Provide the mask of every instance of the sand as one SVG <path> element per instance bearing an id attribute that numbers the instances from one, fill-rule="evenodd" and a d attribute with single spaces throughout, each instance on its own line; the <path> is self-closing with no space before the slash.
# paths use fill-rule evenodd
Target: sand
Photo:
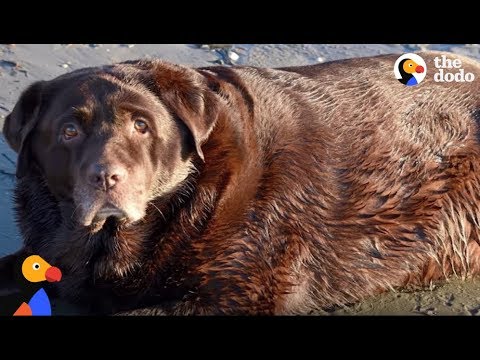
<path id="1" fill-rule="evenodd" d="M 12 109 L 21 91 L 29 84 L 38 80 L 47 80 L 70 71 L 84 67 L 140 58 L 160 58 L 177 63 L 195 66 L 208 66 L 214 64 L 232 64 L 262 66 L 270 67 L 311 64 L 338 59 L 387 53 L 401 53 L 428 49 L 448 51 L 470 56 L 480 60 L 480 44 L 447 45 L 443 44 L 430 45 L 422 44 L 395 44 L 391 45 L 369 44 L 353 45 L 343 44 L 311 45 L 280 45 L 222 44 L 196 45 L 174 44 L 163 45 L 141 44 L 43 44 L 19 45 L 0 45 L 0 129 L 3 124 L 4 118 Z M 444 284 L 439 284 L 433 288 L 411 292 L 392 292 L 372 298 L 358 304 L 321 315 L 480 315 L 480 279 L 453 279 Z M 3 138 L 0 136 L 0 256 L 13 252 L 21 246 L 21 239 L 15 224 L 12 208 L 12 192 L 14 181 L 16 154 L 8 148 Z M 62 307 L 61 313 L 66 314 L 73 312 L 67 307 Z"/>

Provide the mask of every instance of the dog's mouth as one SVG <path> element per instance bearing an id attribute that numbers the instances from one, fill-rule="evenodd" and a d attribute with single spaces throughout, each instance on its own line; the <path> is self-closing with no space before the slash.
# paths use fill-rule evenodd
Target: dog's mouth
<path id="1" fill-rule="evenodd" d="M 128 217 L 126 213 L 121 209 L 113 204 L 107 203 L 100 208 L 95 214 L 92 221 L 92 225 L 95 225 L 95 227 L 102 226 L 108 218 L 113 218 L 117 220 L 126 220 Z"/>
<path id="2" fill-rule="evenodd" d="M 75 209 L 70 216 L 79 226 L 89 228 L 89 231 L 95 232 L 102 228 L 105 223 L 126 226 L 132 225 L 145 216 L 146 206 L 143 205 L 143 201 L 137 197 L 136 199 L 128 198 L 122 198 L 112 195 L 95 197 L 87 193 L 88 194 L 77 195 L 72 208 Z"/>
<path id="3" fill-rule="evenodd" d="M 126 212 L 118 207 L 111 204 L 107 203 L 98 210 L 95 214 L 91 222 L 90 227 L 92 232 L 96 232 L 102 228 L 108 219 L 113 219 L 111 220 L 126 222 L 128 219 Z"/>
<path id="4" fill-rule="evenodd" d="M 106 204 L 98 210 L 94 217 L 94 222 L 104 220 L 109 217 L 113 217 L 119 219 L 123 219 L 127 217 L 127 215 L 124 211 L 117 207 L 111 204 Z"/>

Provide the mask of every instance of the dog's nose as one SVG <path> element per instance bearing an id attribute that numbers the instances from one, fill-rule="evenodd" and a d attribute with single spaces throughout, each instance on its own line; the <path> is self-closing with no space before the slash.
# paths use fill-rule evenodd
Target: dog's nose
<path id="1" fill-rule="evenodd" d="M 126 175 L 126 170 L 118 165 L 110 165 L 108 166 L 100 164 L 93 164 L 89 166 L 87 177 L 90 184 L 91 185 L 97 188 L 105 191 L 112 188 L 124 179 Z"/>

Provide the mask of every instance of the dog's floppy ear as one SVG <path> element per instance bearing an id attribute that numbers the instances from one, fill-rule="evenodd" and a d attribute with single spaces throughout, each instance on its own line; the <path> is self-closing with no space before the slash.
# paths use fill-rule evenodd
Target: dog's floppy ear
<path id="1" fill-rule="evenodd" d="M 208 88 L 207 79 L 195 70 L 189 68 L 171 64 L 162 63 L 158 63 L 153 66 L 154 87 L 155 86 L 157 94 L 170 111 L 184 123 L 190 132 L 194 140 L 196 151 L 200 158 L 204 161 L 204 156 L 201 146 L 208 138 L 216 122 L 218 114 L 218 105 L 215 93 Z"/>
<path id="2" fill-rule="evenodd" d="M 35 126 L 38 119 L 38 114 L 40 109 L 42 89 L 45 82 L 36 82 L 26 89 L 21 95 L 12 112 L 6 117 L 3 129 L 4 136 L 11 148 L 18 153 L 17 168 L 17 177 L 22 178 L 29 166 L 31 154 L 28 144 L 29 135 Z"/>

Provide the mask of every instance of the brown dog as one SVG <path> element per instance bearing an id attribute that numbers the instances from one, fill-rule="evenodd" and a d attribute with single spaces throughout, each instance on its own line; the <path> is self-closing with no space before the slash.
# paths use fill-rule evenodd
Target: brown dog
<path id="1" fill-rule="evenodd" d="M 311 66 L 274 69 L 243 67 L 193 69 L 157 61 L 139 61 L 79 70 L 50 81 L 35 83 L 25 91 L 4 124 L 4 135 L 13 149 L 19 152 L 16 195 L 17 215 L 26 246 L 16 257 L 35 252 L 62 269 L 65 278 L 57 286 L 59 296 L 87 306 L 95 313 L 181 314 L 279 314 L 304 313 L 356 301 L 391 288 L 425 285 L 453 274 L 467 276 L 479 273 L 480 196 L 479 83 L 435 83 L 433 79 L 435 53 L 421 53 L 431 72 L 419 86 L 407 87 L 393 77 L 394 55 L 346 60 Z M 480 65 L 462 57 L 463 68 L 480 79 Z"/>

